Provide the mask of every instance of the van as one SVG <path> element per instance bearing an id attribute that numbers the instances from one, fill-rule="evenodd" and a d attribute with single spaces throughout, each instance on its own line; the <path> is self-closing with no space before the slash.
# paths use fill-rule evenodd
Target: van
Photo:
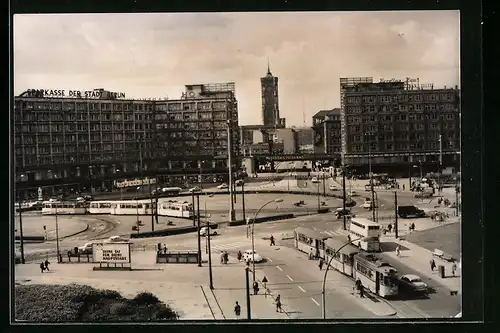
<path id="1" fill-rule="evenodd" d="M 417 218 L 426 216 L 426 214 L 423 210 L 418 208 L 414 206 L 398 206 L 398 216 L 402 218 L 416 217 Z"/>

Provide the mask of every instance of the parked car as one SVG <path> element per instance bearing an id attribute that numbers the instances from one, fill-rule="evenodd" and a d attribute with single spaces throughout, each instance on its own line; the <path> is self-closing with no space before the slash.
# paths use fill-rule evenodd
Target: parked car
<path id="1" fill-rule="evenodd" d="M 189 190 L 190 193 L 194 193 L 199 192 L 201 191 L 200 187 L 196 186 L 190 189 Z"/>
<path id="2" fill-rule="evenodd" d="M 370 209 L 374 208 L 374 205 L 372 201 L 368 200 L 367 200 L 360 206 L 365 209 Z"/>
<path id="3" fill-rule="evenodd" d="M 338 190 L 336 186 L 334 184 L 330 184 L 332 185 L 329 185 L 329 190 L 334 191 Z"/>
<path id="4" fill-rule="evenodd" d="M 217 189 L 227 189 L 228 187 L 229 186 L 225 183 L 223 183 L 219 185 L 218 184 Z"/>
<path id="5" fill-rule="evenodd" d="M 399 217 L 403 218 L 414 217 L 418 218 L 421 217 L 425 217 L 426 215 L 425 211 L 416 207 L 411 205 L 412 206 L 398 206 L 397 210 L 398 214 Z"/>
<path id="6" fill-rule="evenodd" d="M 203 227 L 201 228 L 200 229 L 200 236 L 207 236 L 207 227 Z M 211 235 L 216 235 L 218 234 L 217 231 L 212 228 L 210 228 L 210 235 L 213 236 Z"/>
<path id="7" fill-rule="evenodd" d="M 407 274 L 402 276 L 401 276 L 399 280 L 400 282 L 399 286 L 399 290 L 402 292 L 413 292 L 424 293 L 428 291 L 428 287 L 426 283 L 423 282 L 419 276 L 412 274 Z"/>
<path id="8" fill-rule="evenodd" d="M 311 182 L 315 184 L 318 183 L 319 183 L 319 181 L 317 177 L 312 177 Z"/>
<path id="9" fill-rule="evenodd" d="M 92 247 L 93 243 L 86 243 L 82 246 L 78 247 L 78 253 L 83 254 L 92 254 Z"/>
<path id="10" fill-rule="evenodd" d="M 263 261 L 263 258 L 256 252 L 251 250 L 247 250 L 243 253 L 243 257 L 246 261 L 248 259 L 251 263 L 254 259 L 256 264 Z"/>
<path id="11" fill-rule="evenodd" d="M 238 186 L 242 186 L 244 184 L 244 180 L 243 179 L 239 179 L 235 181 L 235 185 Z"/>

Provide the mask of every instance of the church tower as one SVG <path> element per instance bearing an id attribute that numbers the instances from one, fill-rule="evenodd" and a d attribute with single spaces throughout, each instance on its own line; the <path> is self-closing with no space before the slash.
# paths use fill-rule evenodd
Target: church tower
<path id="1" fill-rule="evenodd" d="M 282 120 L 280 119 L 279 110 L 278 80 L 278 77 L 273 76 L 270 70 L 269 61 L 268 59 L 268 65 L 267 72 L 266 76 L 261 78 L 261 85 L 262 107 L 262 113 L 263 125 L 266 126 L 284 127 L 284 124 L 281 124 Z"/>

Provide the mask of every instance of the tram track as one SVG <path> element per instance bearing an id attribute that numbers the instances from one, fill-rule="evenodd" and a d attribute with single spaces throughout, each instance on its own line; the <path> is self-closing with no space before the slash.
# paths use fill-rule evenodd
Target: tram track
<path id="1" fill-rule="evenodd" d="M 387 304 L 393 308 L 396 312 L 396 315 L 401 318 L 409 319 L 430 318 L 431 316 L 426 313 L 415 306 L 409 303 L 409 301 L 393 300 L 389 301 L 384 299 L 381 299 Z"/>

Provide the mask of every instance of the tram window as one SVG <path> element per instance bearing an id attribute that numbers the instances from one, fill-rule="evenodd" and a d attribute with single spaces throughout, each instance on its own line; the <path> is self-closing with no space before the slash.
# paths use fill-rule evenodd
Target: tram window
<path id="1" fill-rule="evenodd" d="M 350 223 L 363 229 L 365 229 L 365 226 L 361 224 L 354 221 L 351 221 Z"/>
<path id="2" fill-rule="evenodd" d="M 139 208 L 143 208 L 143 206 L 144 205 L 140 204 L 136 207 Z"/>
<path id="3" fill-rule="evenodd" d="M 350 263 L 351 261 L 351 257 L 348 255 L 344 255 L 343 258 L 343 262 L 346 263 Z"/>
<path id="4" fill-rule="evenodd" d="M 334 256 L 338 261 L 340 259 L 340 255 L 342 255 L 338 252 L 336 252 Z"/>
<path id="5" fill-rule="evenodd" d="M 369 226 L 368 229 L 371 230 L 378 230 L 379 228 L 379 226 Z"/>
<path id="6" fill-rule="evenodd" d="M 325 250 L 328 255 L 332 256 L 334 252 L 334 250 L 329 247 L 327 247 L 326 250 Z"/>

